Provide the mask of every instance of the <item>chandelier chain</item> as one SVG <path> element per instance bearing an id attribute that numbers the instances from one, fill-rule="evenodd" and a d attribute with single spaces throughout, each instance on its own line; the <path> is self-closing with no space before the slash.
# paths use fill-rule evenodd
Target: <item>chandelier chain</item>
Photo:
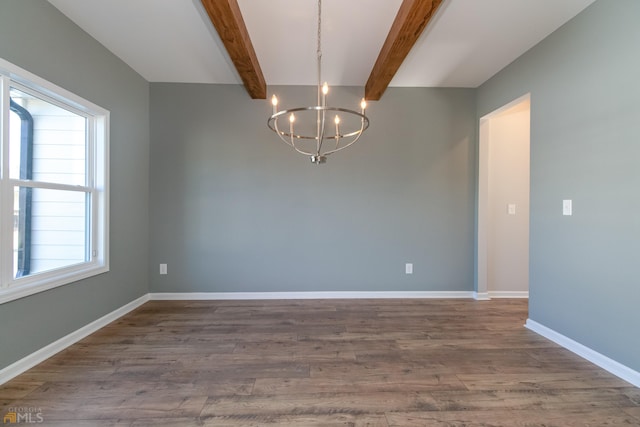
<path id="1" fill-rule="evenodd" d="M 320 85 L 322 84 L 321 79 L 321 61 L 322 57 L 321 34 L 321 16 L 322 0 L 318 0 L 318 10 L 317 20 L 318 24 L 317 29 L 317 71 L 318 77 L 317 75 L 318 81 L 318 105 L 320 105 L 320 97 L 321 99 L 320 90 Z"/>
<path id="2" fill-rule="evenodd" d="M 321 44 L 321 5 L 322 1 L 318 0 L 318 17 L 317 22 L 318 20 L 317 37 L 317 53 L 318 57 L 322 57 Z"/>
<path id="3" fill-rule="evenodd" d="M 321 43 L 322 5 L 322 0 L 318 0 L 318 13 L 317 20 L 318 24 L 317 33 L 317 69 L 318 73 L 317 96 L 317 105 L 321 106 L 321 100 L 324 98 L 321 94 L 321 71 L 322 56 Z M 316 127 L 317 131 L 316 144 L 316 150 L 319 156 L 322 147 L 324 130 L 324 121 L 325 115 L 322 111 L 317 111 L 317 122 Z"/>

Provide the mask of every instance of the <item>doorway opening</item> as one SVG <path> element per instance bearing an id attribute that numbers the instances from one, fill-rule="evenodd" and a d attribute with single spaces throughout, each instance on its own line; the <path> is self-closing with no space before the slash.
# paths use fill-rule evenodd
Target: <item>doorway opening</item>
<path id="1" fill-rule="evenodd" d="M 477 266 L 477 280 L 476 299 L 507 298 L 529 298 L 529 214 L 530 166 L 530 94 L 527 94 L 488 114 L 480 119 L 479 141 L 478 195 Z"/>

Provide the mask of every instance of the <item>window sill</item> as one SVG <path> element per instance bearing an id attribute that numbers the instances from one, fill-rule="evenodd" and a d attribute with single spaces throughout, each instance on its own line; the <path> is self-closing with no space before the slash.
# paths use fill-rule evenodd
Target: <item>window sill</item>
<path id="1" fill-rule="evenodd" d="M 93 264 L 73 268 L 68 271 L 55 271 L 55 277 L 50 277 L 47 273 L 43 273 L 40 278 L 37 274 L 29 278 L 29 282 L 22 284 L 16 283 L 11 287 L 0 289 L 0 304 L 6 303 L 55 288 L 79 281 L 84 279 L 108 272 L 110 268 L 106 265 L 98 264 Z"/>

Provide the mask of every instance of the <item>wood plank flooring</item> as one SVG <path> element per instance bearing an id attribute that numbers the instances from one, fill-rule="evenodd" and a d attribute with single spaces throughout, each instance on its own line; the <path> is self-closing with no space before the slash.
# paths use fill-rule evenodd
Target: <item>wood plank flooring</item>
<path id="1" fill-rule="evenodd" d="M 370 426 L 382 427 L 403 426 L 640 426 L 640 390 L 522 327 L 527 317 L 527 300 L 310 300 L 302 301 L 152 301 L 0 387 L 0 417 L 11 408 L 39 408 L 46 426 L 286 426 L 295 427 Z"/>

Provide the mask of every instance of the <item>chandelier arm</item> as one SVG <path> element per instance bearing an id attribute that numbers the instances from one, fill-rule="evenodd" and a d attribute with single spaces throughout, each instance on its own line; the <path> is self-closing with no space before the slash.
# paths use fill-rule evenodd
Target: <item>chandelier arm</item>
<path id="1" fill-rule="evenodd" d="M 369 126 L 368 118 L 364 117 L 361 121 L 361 125 L 360 129 L 354 131 L 346 134 L 339 135 L 339 138 L 345 140 L 343 139 L 355 137 L 355 139 L 347 144 L 343 146 L 330 151 L 329 153 L 339 151 L 355 143 Z"/>
<path id="2" fill-rule="evenodd" d="M 295 141 L 300 139 L 293 131 L 293 123 L 290 122 L 290 130 L 289 134 L 291 143 L 290 144 L 298 153 L 306 155 L 311 155 L 313 154 L 300 149 L 296 146 Z"/>
<path id="3" fill-rule="evenodd" d="M 296 140 L 299 140 L 298 136 L 296 135 L 292 132 L 288 133 L 289 134 L 283 132 L 280 136 L 280 139 L 284 141 L 287 145 L 291 146 L 297 152 L 304 155 L 311 155 L 314 153 L 307 152 L 298 148 L 295 143 Z M 290 142 L 285 139 L 285 135 L 290 137 Z"/>
<path id="4" fill-rule="evenodd" d="M 273 121 L 274 125 L 274 132 L 279 136 L 281 140 L 287 144 L 287 145 L 292 146 L 287 140 L 283 138 L 284 133 L 280 131 L 278 127 L 278 123 L 277 118 Z"/>
<path id="5" fill-rule="evenodd" d="M 321 113 L 322 117 L 321 124 L 319 132 L 320 132 L 319 138 L 317 146 L 317 155 L 320 155 L 322 148 L 323 142 L 324 140 L 325 128 L 326 110 L 323 109 Z"/>
<path id="6" fill-rule="evenodd" d="M 358 134 L 353 140 L 346 144 L 340 147 L 323 153 L 324 156 L 327 156 L 334 153 L 342 150 L 354 144 L 359 139 L 362 134 Z"/>
<path id="7" fill-rule="evenodd" d="M 296 151 L 301 154 L 306 155 L 313 155 L 313 153 L 307 152 L 298 148 L 295 144 L 295 141 L 292 146 L 295 150 Z"/>
<path id="8" fill-rule="evenodd" d="M 369 119 L 364 115 L 351 110 L 341 108 L 337 108 L 331 107 L 332 110 L 345 112 L 354 115 L 361 117 L 361 125 L 360 129 L 344 134 L 340 135 L 340 138 L 344 139 L 345 138 L 349 138 L 355 136 L 360 136 L 369 126 Z M 352 143 L 348 144 L 351 145 Z"/>
<path id="9" fill-rule="evenodd" d="M 355 138 L 351 141 L 343 146 L 330 151 L 325 152 L 324 155 L 326 156 L 346 148 L 352 145 L 359 140 L 365 129 L 365 121 L 363 118 L 360 130 L 356 132 Z M 367 123 L 368 125 L 368 120 Z"/>
<path id="10" fill-rule="evenodd" d="M 293 142 L 293 144 L 288 141 L 281 135 L 279 135 L 281 140 L 293 148 L 297 152 L 304 155 L 313 155 L 314 153 L 309 152 L 299 149 Z"/>
<path id="11" fill-rule="evenodd" d="M 321 129 L 322 129 L 324 125 L 322 117 L 322 113 L 320 109 L 318 109 L 316 114 L 317 118 L 316 127 L 316 151 L 319 152 L 321 147 L 321 142 L 320 142 L 323 135 L 322 134 Z"/>
<path id="12" fill-rule="evenodd" d="M 284 143 L 293 148 L 299 153 L 305 155 L 311 155 L 314 153 L 307 152 L 300 149 L 296 146 L 294 141 L 297 139 L 301 139 L 296 135 L 292 133 L 294 132 L 287 133 L 279 130 L 278 126 L 278 122 L 277 118 L 273 120 L 274 127 L 274 131 Z M 286 139 L 285 136 L 289 136 L 291 138 L 291 142 Z"/>

